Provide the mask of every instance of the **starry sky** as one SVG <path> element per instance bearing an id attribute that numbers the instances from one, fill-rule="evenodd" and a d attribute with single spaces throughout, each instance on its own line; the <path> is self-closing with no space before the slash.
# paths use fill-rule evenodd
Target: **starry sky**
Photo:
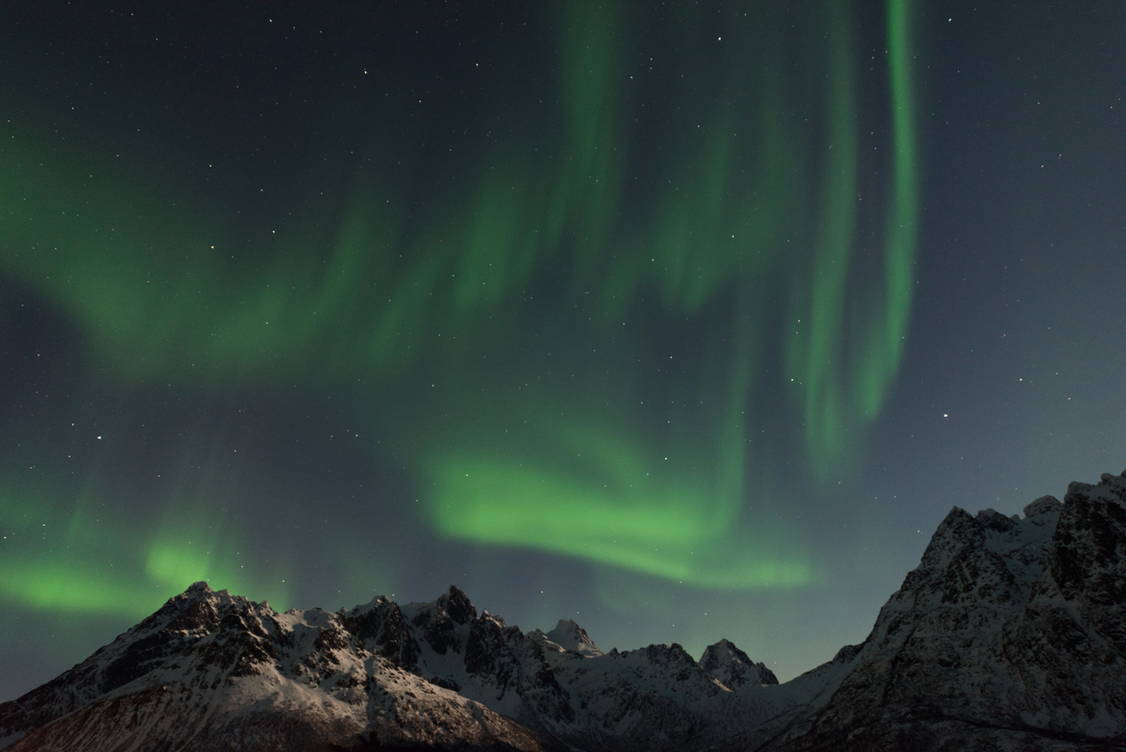
<path id="1" fill-rule="evenodd" d="M 573 617 L 605 648 L 677 641 L 694 653 L 725 636 L 787 679 L 861 640 L 951 505 L 1016 513 L 1033 498 L 1126 466 L 1126 52 L 1126 3 L 1016 2 L 344 2 L 326 5 L 7 2 L 0 12 L 0 700 L 12 698 L 68 668 L 199 578 L 280 608 L 351 606 L 379 594 L 428 601 L 452 583 L 526 630 Z"/>

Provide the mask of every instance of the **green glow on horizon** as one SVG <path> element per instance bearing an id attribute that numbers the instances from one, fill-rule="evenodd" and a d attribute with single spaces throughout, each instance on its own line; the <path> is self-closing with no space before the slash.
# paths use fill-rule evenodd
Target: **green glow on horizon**
<path id="1" fill-rule="evenodd" d="M 91 574 L 88 567 L 74 561 L 69 565 L 51 561 L 36 561 L 23 566 L 6 566 L 0 573 L 0 596 L 3 600 L 35 609 L 51 611 L 118 614 L 132 618 L 139 618 L 154 612 L 172 593 L 160 586 L 136 587 L 127 580 L 123 581 L 114 573 Z"/>
<path id="2" fill-rule="evenodd" d="M 757 43 L 725 51 L 715 75 L 692 75 L 690 62 L 713 51 L 695 19 L 672 31 L 661 65 L 686 68 L 661 92 L 621 75 L 640 55 L 629 5 L 567 2 L 548 14 L 556 30 L 550 97 L 480 103 L 487 115 L 521 110 L 504 135 L 428 174 L 407 136 L 371 136 L 358 167 L 337 194 L 268 207 L 269 220 L 233 220 L 229 207 L 176 170 L 178 155 L 161 155 L 163 167 L 58 148 L 28 123 L 0 160 L 0 189 L 25 199 L 5 207 L 0 273 L 52 304 L 82 342 L 98 387 L 151 396 L 171 382 L 205 396 L 221 392 L 285 403 L 294 393 L 330 394 L 352 404 L 373 460 L 403 468 L 417 489 L 419 513 L 437 538 L 549 552 L 704 588 L 798 588 L 822 576 L 783 497 L 760 496 L 757 475 L 775 480 L 767 448 L 793 455 L 820 482 L 851 472 L 896 380 L 910 323 L 919 196 L 909 1 L 887 0 L 891 184 L 861 174 L 859 135 L 866 124 L 858 103 L 856 17 L 848 3 L 799 16 L 805 34 L 788 49 L 773 31 L 790 20 L 756 7 Z M 237 552 L 260 533 L 240 512 L 236 493 L 257 493 L 254 477 L 240 478 L 231 492 L 223 457 L 190 446 L 179 451 L 185 472 L 167 481 L 143 521 L 103 514 L 111 470 L 79 490 L 53 481 L 18 489 L 4 524 L 34 529 L 32 498 L 58 497 L 41 514 L 65 532 L 66 554 L 0 567 L 0 598 L 40 609 L 129 611 L 198 579 L 286 604 L 288 560 L 245 572 Z M 876 285 L 867 280 L 857 229 L 870 212 L 884 228 Z M 115 576 L 81 572 L 81 561 L 113 561 Z M 312 153 L 294 181 L 330 172 Z M 809 69 L 786 73 L 777 62 L 797 56 Z M 887 198 L 862 205 L 855 199 L 862 189 Z M 114 546 L 129 546 L 135 559 L 114 558 Z"/>
<path id="3" fill-rule="evenodd" d="M 0 568 L 0 599 L 35 609 L 90 614 L 119 614 L 134 618 L 149 614 L 170 597 L 196 581 L 206 580 L 216 589 L 226 589 L 285 608 L 289 605 L 288 560 L 263 561 L 261 544 L 248 550 L 239 544 L 252 539 L 245 524 L 224 517 L 222 510 L 238 502 L 238 495 L 229 487 L 240 479 L 221 469 L 222 458 L 216 448 L 205 450 L 187 443 L 169 449 L 183 465 L 169 478 L 173 491 L 151 510 L 122 508 L 112 502 L 122 494 L 116 471 L 93 463 L 77 488 L 56 476 L 39 481 L 8 463 L 0 469 L 0 529 L 4 534 L 3 564 Z M 32 448 L 33 453 L 42 455 L 52 451 L 45 445 Z"/>

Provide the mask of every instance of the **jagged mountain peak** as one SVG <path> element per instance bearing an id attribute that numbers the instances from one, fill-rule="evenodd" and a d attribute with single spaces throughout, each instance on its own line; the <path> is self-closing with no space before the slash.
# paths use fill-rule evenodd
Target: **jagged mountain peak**
<path id="1" fill-rule="evenodd" d="M 1069 484 L 1065 498 L 1065 503 L 1072 501 L 1107 501 L 1119 504 L 1126 504 L 1126 470 L 1121 476 L 1103 472 L 1097 485 L 1076 481 Z"/>
<path id="2" fill-rule="evenodd" d="M 1070 483 L 1063 502 L 1045 495 L 1026 505 L 1023 516 L 1006 517 L 990 509 L 973 516 L 956 507 L 944 518 L 917 567 L 881 611 L 871 633 L 854 657 L 849 672 L 815 723 L 787 748 L 817 750 L 835 748 L 847 736 L 851 750 L 954 749 L 1088 750 L 1126 748 L 1126 621 L 1126 480 L 1105 474 L 1098 484 Z"/>
<path id="3" fill-rule="evenodd" d="M 381 594 L 375 596 L 370 600 L 365 603 L 358 604 L 351 609 L 351 611 L 361 611 L 378 608 L 385 604 L 393 602 L 386 595 Z"/>
<path id="4" fill-rule="evenodd" d="M 724 638 L 706 648 L 699 662 L 702 669 L 730 689 L 751 685 L 772 685 L 780 683 L 774 673 L 762 662 L 754 662 L 748 655 L 729 640 Z"/>
<path id="5" fill-rule="evenodd" d="M 701 665 L 706 667 L 707 664 L 718 661 L 726 662 L 732 660 L 738 660 L 747 663 L 751 662 L 746 653 L 736 646 L 733 642 L 726 638 L 723 638 L 715 643 L 706 647 L 700 661 Z"/>
<path id="6" fill-rule="evenodd" d="M 454 585 L 450 585 L 447 591 L 435 601 L 436 606 L 447 614 L 457 624 L 466 624 L 476 618 L 478 612 L 468 596 L 460 589 Z"/>
<path id="7" fill-rule="evenodd" d="M 991 508 L 987 508 L 977 512 L 975 516 L 975 520 L 987 528 L 1002 532 L 1010 530 L 1021 521 L 1019 517 L 1014 518 L 1003 514 Z"/>
<path id="8" fill-rule="evenodd" d="M 708 647 L 698 663 L 676 643 L 603 654 L 580 625 L 562 618 L 551 632 L 525 632 L 475 605 L 455 586 L 430 603 L 400 605 L 382 596 L 352 609 L 277 611 L 199 581 L 69 671 L 13 702 L 0 704 L 0 748 L 21 752 L 50 748 L 106 752 L 112 748 L 182 748 L 185 739 L 204 752 L 221 750 L 424 748 L 555 750 L 757 749 L 761 752 L 1018 749 L 1038 752 L 1126 748 L 1126 498 L 1126 477 L 1105 474 L 1097 484 L 1071 484 L 1063 501 L 1042 496 L 1011 517 L 989 509 L 972 514 L 956 506 L 939 525 L 920 562 L 880 612 L 869 638 L 785 684 L 726 638 Z"/>
<path id="9" fill-rule="evenodd" d="M 1041 497 L 1025 507 L 1025 515 L 1007 516 L 987 507 L 974 515 L 957 506 L 953 507 L 939 525 L 924 552 L 920 567 L 908 575 L 905 586 L 921 580 L 924 573 L 945 570 L 953 564 L 972 558 L 981 561 L 990 560 L 987 568 L 1008 569 L 1018 580 L 1030 582 L 1038 578 L 1040 569 L 1035 563 L 1043 560 L 1043 552 L 1053 533 L 1062 505 L 1052 497 Z"/>
<path id="10" fill-rule="evenodd" d="M 1024 507 L 1023 512 L 1024 518 L 1037 524 L 1045 524 L 1049 522 L 1054 522 L 1054 517 L 1057 517 L 1063 506 L 1062 502 L 1054 496 L 1046 495 L 1038 498 Z"/>
<path id="11" fill-rule="evenodd" d="M 244 597 L 230 594 L 227 590 L 214 590 L 204 581 L 199 581 L 192 584 L 181 593 L 170 598 L 155 612 L 132 629 L 153 630 L 188 633 L 202 633 L 211 630 L 234 608 L 245 611 L 253 606 L 263 606 L 268 608 L 267 604 L 255 604 Z"/>
<path id="12" fill-rule="evenodd" d="M 574 652 L 584 656 L 594 656 L 603 655 L 603 652 L 592 639 L 583 627 L 569 619 L 559 619 L 555 627 L 545 634 L 548 639 L 566 650 Z"/>

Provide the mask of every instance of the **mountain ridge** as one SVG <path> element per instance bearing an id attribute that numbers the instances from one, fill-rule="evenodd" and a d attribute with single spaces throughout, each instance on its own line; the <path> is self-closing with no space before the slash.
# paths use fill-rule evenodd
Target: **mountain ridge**
<path id="1" fill-rule="evenodd" d="M 727 639 L 713 643 L 697 661 L 676 643 L 604 653 L 580 625 L 563 619 L 551 631 L 523 631 L 475 604 L 454 585 L 432 602 L 399 605 L 381 595 L 351 609 L 278 611 L 199 581 L 72 669 L 0 708 L 0 748 L 21 752 L 37 749 L 247 749 L 759 750 L 769 752 L 992 749 L 1041 750 L 1126 749 L 1126 476 L 1103 475 L 1098 484 L 1071 483 L 1063 501 L 1044 495 L 1009 517 L 988 508 L 973 515 L 956 505 L 940 523 L 916 567 L 880 611 L 866 640 L 840 649 L 832 659 L 784 683 Z"/>

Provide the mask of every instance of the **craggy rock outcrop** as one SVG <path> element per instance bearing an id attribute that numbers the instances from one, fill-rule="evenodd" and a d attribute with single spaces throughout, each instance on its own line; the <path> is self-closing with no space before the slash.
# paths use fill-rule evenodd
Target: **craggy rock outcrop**
<path id="1" fill-rule="evenodd" d="M 1098 485 L 1071 483 L 1063 502 L 1045 496 L 1026 506 L 1023 516 L 1006 517 L 989 509 L 974 516 L 953 508 L 933 537 L 919 565 L 880 612 L 874 628 L 855 658 L 855 666 L 805 735 L 788 743 L 787 750 L 1126 749 L 1126 476 L 1104 475 Z"/>
<path id="2" fill-rule="evenodd" d="M 523 631 L 475 605 L 455 586 L 431 603 L 399 605 L 382 597 L 348 610 L 275 612 L 268 606 L 197 583 L 73 669 L 16 700 L 0 705 L 0 747 L 19 752 L 48 749 L 106 752 L 119 749 L 270 750 L 464 749 L 531 750 L 757 750 L 762 752 L 1014 750 L 1019 752 L 1126 749 L 1126 477 L 1104 475 L 1099 485 L 1071 484 L 1063 501 L 1043 496 L 1011 518 L 988 509 L 973 515 L 955 507 L 941 523 L 916 568 L 883 608 L 864 644 L 843 647 L 832 660 L 784 684 L 727 639 L 709 646 L 698 663 L 677 644 L 603 653 L 581 626 L 564 619 L 550 632 Z"/>

